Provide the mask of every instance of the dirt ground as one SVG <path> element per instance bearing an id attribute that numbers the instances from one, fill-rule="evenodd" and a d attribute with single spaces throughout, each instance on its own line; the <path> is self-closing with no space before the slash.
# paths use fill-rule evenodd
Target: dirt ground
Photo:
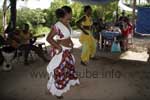
<path id="1" fill-rule="evenodd" d="M 96 55 L 99 59 L 94 61 L 92 59 L 89 63 L 87 67 L 83 66 L 80 63 L 80 59 L 81 48 L 75 49 L 73 53 L 76 59 L 76 68 L 78 76 L 80 80 L 80 85 L 71 88 L 71 90 L 64 94 L 64 100 L 150 100 L 150 64 L 146 62 L 131 60 L 124 60 L 118 59 L 118 54 L 104 53 L 98 50 Z M 0 100 L 57 100 L 56 97 L 52 96 L 53 95 L 48 94 L 46 87 L 48 79 L 48 75 L 46 71 L 46 66 L 47 68 L 48 63 L 43 62 L 42 60 L 37 57 L 34 57 L 34 59 L 29 66 L 24 66 L 21 61 L 16 61 L 14 64 L 13 70 L 9 72 L 0 71 Z M 139 39 L 138 40 L 140 41 L 135 42 L 135 44 L 139 44 L 143 40 Z"/>

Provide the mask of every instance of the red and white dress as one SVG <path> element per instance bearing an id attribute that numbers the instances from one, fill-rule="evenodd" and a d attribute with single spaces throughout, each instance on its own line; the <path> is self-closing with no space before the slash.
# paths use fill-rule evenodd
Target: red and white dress
<path id="1" fill-rule="evenodd" d="M 62 50 L 63 49 L 61 53 L 57 54 L 57 49 L 53 48 L 51 50 L 51 54 L 52 58 L 50 62 L 47 67 L 47 71 L 49 75 L 49 78 L 47 86 L 48 89 L 51 94 L 57 96 L 61 96 L 61 95 L 71 89 L 70 88 L 70 87 L 76 85 L 76 84 L 80 84 L 76 74 L 75 67 L 75 60 L 74 56 L 73 56 L 70 51 L 72 49 L 67 47 L 62 46 Z M 57 40 L 61 40 L 63 39 L 70 38 L 71 32 L 72 34 L 72 29 L 70 30 L 60 22 L 58 22 L 52 27 L 56 30 L 57 34 L 54 38 Z"/>

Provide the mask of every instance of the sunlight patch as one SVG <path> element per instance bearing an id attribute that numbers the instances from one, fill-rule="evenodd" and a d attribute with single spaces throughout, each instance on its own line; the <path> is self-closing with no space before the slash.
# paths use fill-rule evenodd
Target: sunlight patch
<path id="1" fill-rule="evenodd" d="M 121 53 L 120 59 L 132 60 L 141 61 L 147 62 L 147 61 L 149 57 L 149 54 L 148 56 L 147 51 L 139 52 L 128 51 L 126 52 L 122 54 Z"/>

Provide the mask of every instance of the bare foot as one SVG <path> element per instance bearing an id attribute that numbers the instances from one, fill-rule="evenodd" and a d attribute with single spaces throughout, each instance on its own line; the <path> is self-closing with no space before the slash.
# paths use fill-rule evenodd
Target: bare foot
<path id="1" fill-rule="evenodd" d="M 87 66 L 87 63 L 86 63 L 82 61 L 81 60 L 81 65 L 86 66 Z"/>
<path id="2" fill-rule="evenodd" d="M 65 97 L 61 96 L 56 96 L 57 99 L 63 99 Z"/>
<path id="3" fill-rule="evenodd" d="M 52 95 L 47 89 L 45 92 L 46 95 Z"/>

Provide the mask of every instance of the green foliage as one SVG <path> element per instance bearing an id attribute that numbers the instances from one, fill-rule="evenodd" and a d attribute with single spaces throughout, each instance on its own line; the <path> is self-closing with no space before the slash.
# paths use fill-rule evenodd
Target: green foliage
<path id="1" fill-rule="evenodd" d="M 150 8 L 150 3 L 148 4 L 139 5 L 139 7 L 146 7 Z"/>
<path id="2" fill-rule="evenodd" d="M 22 27 L 24 23 L 28 23 L 30 25 L 30 29 L 32 30 L 34 34 L 40 34 L 49 32 L 49 27 L 57 21 L 57 19 L 55 15 L 55 10 L 65 5 L 67 5 L 71 7 L 73 12 L 73 17 L 71 25 L 74 27 L 72 28 L 76 28 L 76 26 L 75 24 L 78 19 L 82 16 L 83 16 L 83 7 L 84 5 L 78 2 L 74 2 L 70 3 L 69 2 L 68 0 L 53 0 L 53 2 L 51 2 L 49 9 L 43 9 L 45 10 L 37 9 L 32 9 L 26 8 L 18 9 L 17 12 L 17 27 L 22 28 Z M 104 5 L 92 5 L 93 13 L 93 17 L 94 19 L 98 18 L 102 18 L 106 20 L 104 21 L 112 21 L 113 19 L 113 12 L 117 9 L 117 5 L 118 1 L 117 0 L 114 2 L 112 2 L 108 4 Z M 0 11 L 0 19 L 2 19 L 2 11 Z M 0 24 L 0 33 L 2 30 L 2 24 Z M 0 23 L 2 23 L 2 20 L 0 20 Z M 8 13 L 7 15 L 9 15 Z"/>
<path id="3" fill-rule="evenodd" d="M 55 13 L 56 9 L 57 9 L 65 5 L 69 5 L 69 4 L 68 0 L 55 0 L 52 2 L 51 2 L 50 6 L 51 5 L 49 9 L 44 11 L 47 13 L 46 22 L 47 20 L 46 25 L 50 25 L 55 23 L 57 20 L 56 15 L 55 17 Z"/>
<path id="4" fill-rule="evenodd" d="M 23 9 L 19 9 L 17 13 L 17 27 L 22 29 L 22 27 L 24 23 L 28 23 L 30 27 L 30 29 L 34 32 L 32 33 L 38 34 L 42 34 L 46 32 L 47 32 L 48 28 L 47 30 L 46 24 L 46 21 L 47 13 L 44 12 L 44 10 L 38 9 L 33 9 L 25 8 L 21 8 Z"/>
<path id="5" fill-rule="evenodd" d="M 70 7 L 72 8 L 73 16 L 71 26 L 76 26 L 76 22 L 82 15 L 83 17 L 83 9 L 82 11 L 83 5 L 77 2 L 75 2 L 71 4 Z"/>
<path id="6" fill-rule="evenodd" d="M 42 26 L 43 25 L 39 25 L 35 27 L 34 27 L 31 29 L 34 36 L 35 35 L 36 36 L 41 34 L 45 34 L 50 32 L 50 28 Z"/>
<path id="7" fill-rule="evenodd" d="M 17 16 L 17 24 L 20 28 L 21 27 L 23 23 L 29 23 L 33 25 L 33 26 L 41 24 L 44 24 L 46 22 L 45 17 L 48 15 L 45 13 L 40 9 L 32 9 L 32 10 L 28 8 L 23 8 L 19 10 L 18 9 Z"/>
<path id="8" fill-rule="evenodd" d="M 104 16 L 105 16 L 105 20 L 112 21 L 113 19 L 113 12 L 116 11 L 118 2 L 117 1 L 115 2 L 111 2 L 110 4 L 106 5 L 106 9 L 105 7 L 106 11 L 106 12 Z"/>
<path id="9" fill-rule="evenodd" d="M 3 33 L 3 13 L 1 8 L 0 11 L 0 34 Z M 8 23 L 9 20 L 10 12 L 8 10 L 7 12 L 6 19 Z"/>

